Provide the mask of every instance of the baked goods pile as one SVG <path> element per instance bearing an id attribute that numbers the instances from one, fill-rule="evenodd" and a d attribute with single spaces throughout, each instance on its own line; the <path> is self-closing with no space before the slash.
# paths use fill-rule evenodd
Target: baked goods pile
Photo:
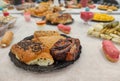
<path id="1" fill-rule="evenodd" d="M 73 22 L 72 16 L 70 14 L 66 13 L 61 14 L 57 13 L 53 13 L 51 14 L 47 14 L 46 17 L 46 21 L 50 22 L 52 24 L 65 24 Z"/>
<path id="2" fill-rule="evenodd" d="M 51 65 L 56 61 L 74 61 L 78 55 L 79 51 L 81 51 L 80 47 L 80 43 L 79 39 L 73 38 L 67 38 L 63 36 L 62 36 L 56 31 L 35 31 L 34 33 L 34 37 L 30 40 L 23 40 L 12 46 L 11 51 L 16 57 L 18 60 L 28 65 L 32 65 L 47 66 Z"/>
<path id="3" fill-rule="evenodd" d="M 114 19 L 114 17 L 110 15 L 101 13 L 94 13 L 93 19 L 91 20 L 95 21 L 106 22 L 113 21 Z"/>
<path id="4" fill-rule="evenodd" d="M 14 17 L 10 15 L 6 16 L 0 16 L 0 24 L 7 25 L 5 24 L 9 24 L 8 27 L 9 28 L 13 27 L 16 21 L 16 17 Z"/>
<path id="5" fill-rule="evenodd" d="M 94 27 L 89 28 L 88 33 L 88 35 L 99 38 L 101 38 L 105 39 L 110 40 L 119 44 L 120 44 L 120 23 L 118 21 L 114 21 L 114 22 L 104 24 L 102 23 L 98 23 L 93 26 Z"/>
<path id="6" fill-rule="evenodd" d="M 32 16 L 40 17 L 45 16 L 48 14 L 51 14 L 52 13 L 61 11 L 61 8 L 57 6 L 50 6 L 53 5 L 49 2 L 42 2 L 36 7 L 34 7 L 27 10 L 28 11 L 30 12 Z"/>
<path id="7" fill-rule="evenodd" d="M 98 9 L 103 10 L 109 10 L 109 9 L 113 11 L 115 11 L 119 9 L 115 6 L 111 5 L 112 6 L 106 5 L 100 5 L 99 4 Z"/>

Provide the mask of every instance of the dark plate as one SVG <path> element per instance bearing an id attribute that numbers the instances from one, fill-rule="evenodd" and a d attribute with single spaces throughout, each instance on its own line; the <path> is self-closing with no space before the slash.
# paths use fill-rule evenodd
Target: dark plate
<path id="1" fill-rule="evenodd" d="M 57 25 L 61 23 L 57 23 L 53 24 L 49 21 L 47 21 L 46 24 L 49 25 Z M 68 25 L 73 23 L 74 21 L 73 17 L 72 19 L 72 22 L 66 23 L 63 25 Z M 42 20 L 45 20 L 45 17 L 43 17 Z"/>
<path id="2" fill-rule="evenodd" d="M 31 17 L 39 18 L 43 18 L 45 16 L 41 16 L 33 15 L 31 13 Z"/>
<path id="3" fill-rule="evenodd" d="M 61 69 L 66 67 L 72 64 L 77 60 L 79 59 L 81 51 L 78 52 L 78 55 L 74 61 L 66 62 L 68 61 L 55 61 L 54 64 L 53 64 L 49 66 L 44 66 L 32 65 L 28 65 L 18 60 L 12 52 L 10 50 L 9 55 L 10 57 L 12 62 L 18 67 L 23 69 L 26 70 L 34 72 L 49 72 Z M 27 37 L 22 40 L 31 40 L 33 38 L 33 34 L 32 36 Z M 60 34 L 63 36 L 68 38 L 70 37 L 63 34 Z M 80 45 L 80 51 L 82 47 Z"/>

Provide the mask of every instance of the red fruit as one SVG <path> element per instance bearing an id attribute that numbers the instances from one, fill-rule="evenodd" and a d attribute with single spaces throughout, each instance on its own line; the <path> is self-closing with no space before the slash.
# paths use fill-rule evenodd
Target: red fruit
<path id="1" fill-rule="evenodd" d="M 117 62 L 119 60 L 119 56 L 120 52 L 114 45 L 111 41 L 107 40 L 104 40 L 102 43 L 103 46 L 102 47 L 106 57 L 107 57 L 107 59 L 113 62 Z"/>

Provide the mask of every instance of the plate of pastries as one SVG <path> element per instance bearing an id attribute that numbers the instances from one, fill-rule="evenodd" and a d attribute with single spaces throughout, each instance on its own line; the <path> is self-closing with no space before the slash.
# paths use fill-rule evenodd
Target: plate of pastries
<path id="1" fill-rule="evenodd" d="M 38 6 L 31 8 L 27 9 L 27 12 L 28 10 L 31 14 L 31 16 L 36 17 L 42 17 L 48 15 L 46 14 L 50 14 L 56 12 L 61 12 L 62 11 L 61 7 L 57 6 L 51 6 L 51 3 L 47 2 L 41 2 Z"/>
<path id="2" fill-rule="evenodd" d="M 92 21 L 99 22 L 111 22 L 115 20 L 116 19 L 112 16 L 107 14 L 101 13 L 94 13 L 94 15 Z"/>
<path id="3" fill-rule="evenodd" d="M 118 10 L 118 7 L 115 5 L 111 4 L 102 4 L 98 6 L 98 9 L 101 10 L 107 10 L 105 11 L 109 10 L 116 11 Z"/>
<path id="4" fill-rule="evenodd" d="M 36 31 L 35 30 L 34 35 L 29 36 L 25 38 L 19 42 L 13 45 L 10 50 L 9 55 L 11 59 L 11 60 L 16 66 L 25 70 L 36 72 L 49 72 L 60 69 L 64 68 L 72 64 L 77 60 L 79 59 L 81 51 L 81 46 L 80 41 L 79 39 L 70 37 L 63 34 L 60 34 L 56 31 Z"/>
<path id="5" fill-rule="evenodd" d="M 105 23 L 98 23 L 94 25 L 88 29 L 88 35 L 93 37 L 100 38 L 113 41 L 114 42 L 120 44 L 120 22 L 118 21 L 113 21 L 115 22 Z"/>
<path id="6" fill-rule="evenodd" d="M 64 14 L 56 13 L 50 13 L 52 14 L 47 14 L 46 17 L 43 18 L 43 20 L 46 20 L 46 24 L 51 25 L 53 25 L 64 24 L 64 25 L 71 24 L 75 21 L 74 20 L 70 14 L 68 13 L 62 13 Z"/>

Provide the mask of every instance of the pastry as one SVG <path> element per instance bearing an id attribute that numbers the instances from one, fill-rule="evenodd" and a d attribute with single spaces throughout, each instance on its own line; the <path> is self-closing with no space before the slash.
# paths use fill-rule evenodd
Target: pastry
<path id="1" fill-rule="evenodd" d="M 60 24 L 57 26 L 59 30 L 67 34 L 69 34 L 71 30 L 71 27 L 70 26 L 66 26 L 62 24 Z"/>
<path id="2" fill-rule="evenodd" d="M 120 24 L 119 21 L 113 21 L 115 22 L 106 23 L 102 24 L 104 23 L 98 23 L 94 25 L 94 26 L 89 28 L 88 33 L 88 35 L 93 36 L 99 38 L 110 40 L 111 40 L 116 43 L 120 44 L 120 26 L 119 28 Z"/>
<path id="3" fill-rule="evenodd" d="M 35 42 L 31 40 L 23 40 L 21 41 L 16 44 L 12 46 L 11 51 L 12 53 L 16 55 L 16 58 L 20 60 L 20 61 L 25 63 L 26 64 L 31 65 L 35 65 L 46 66 L 50 65 L 54 63 L 54 61 L 51 55 L 49 55 L 51 54 L 47 52 L 43 52 L 44 48 L 44 45 L 43 44 L 39 42 Z"/>
<path id="4" fill-rule="evenodd" d="M 111 41 L 107 40 L 104 40 L 102 43 L 102 48 L 107 59 L 112 62 L 117 62 L 119 60 L 119 56 L 120 52 L 114 45 Z"/>
<path id="5" fill-rule="evenodd" d="M 43 26 L 47 23 L 46 22 L 44 19 L 43 21 L 39 21 L 35 23 L 39 26 Z"/>
<path id="6" fill-rule="evenodd" d="M 13 34 L 14 36 L 13 32 L 9 31 L 7 31 L 4 35 L 1 41 L 1 45 L 0 43 L 1 47 L 5 47 L 9 46 L 13 39 Z"/>
<path id="7" fill-rule="evenodd" d="M 77 56 L 79 51 L 80 51 L 80 43 L 79 39 L 71 38 L 67 38 L 65 39 L 61 39 L 54 44 L 50 50 L 50 52 L 54 59 L 60 61 L 71 61 L 75 60 Z"/>
<path id="8" fill-rule="evenodd" d="M 34 34 L 34 38 L 42 37 L 47 36 L 60 36 L 60 34 L 56 31 L 35 31 Z"/>
<path id="9" fill-rule="evenodd" d="M 73 20 L 71 15 L 67 13 L 60 14 L 58 13 L 52 13 L 54 14 L 50 13 L 52 14 L 47 14 L 46 17 L 46 21 L 50 22 L 52 24 L 64 24 L 71 23 Z"/>
<path id="10" fill-rule="evenodd" d="M 48 50 L 60 39 L 66 39 L 62 36 L 46 36 L 44 37 L 38 37 L 38 42 L 39 42 L 43 43 Z"/>

